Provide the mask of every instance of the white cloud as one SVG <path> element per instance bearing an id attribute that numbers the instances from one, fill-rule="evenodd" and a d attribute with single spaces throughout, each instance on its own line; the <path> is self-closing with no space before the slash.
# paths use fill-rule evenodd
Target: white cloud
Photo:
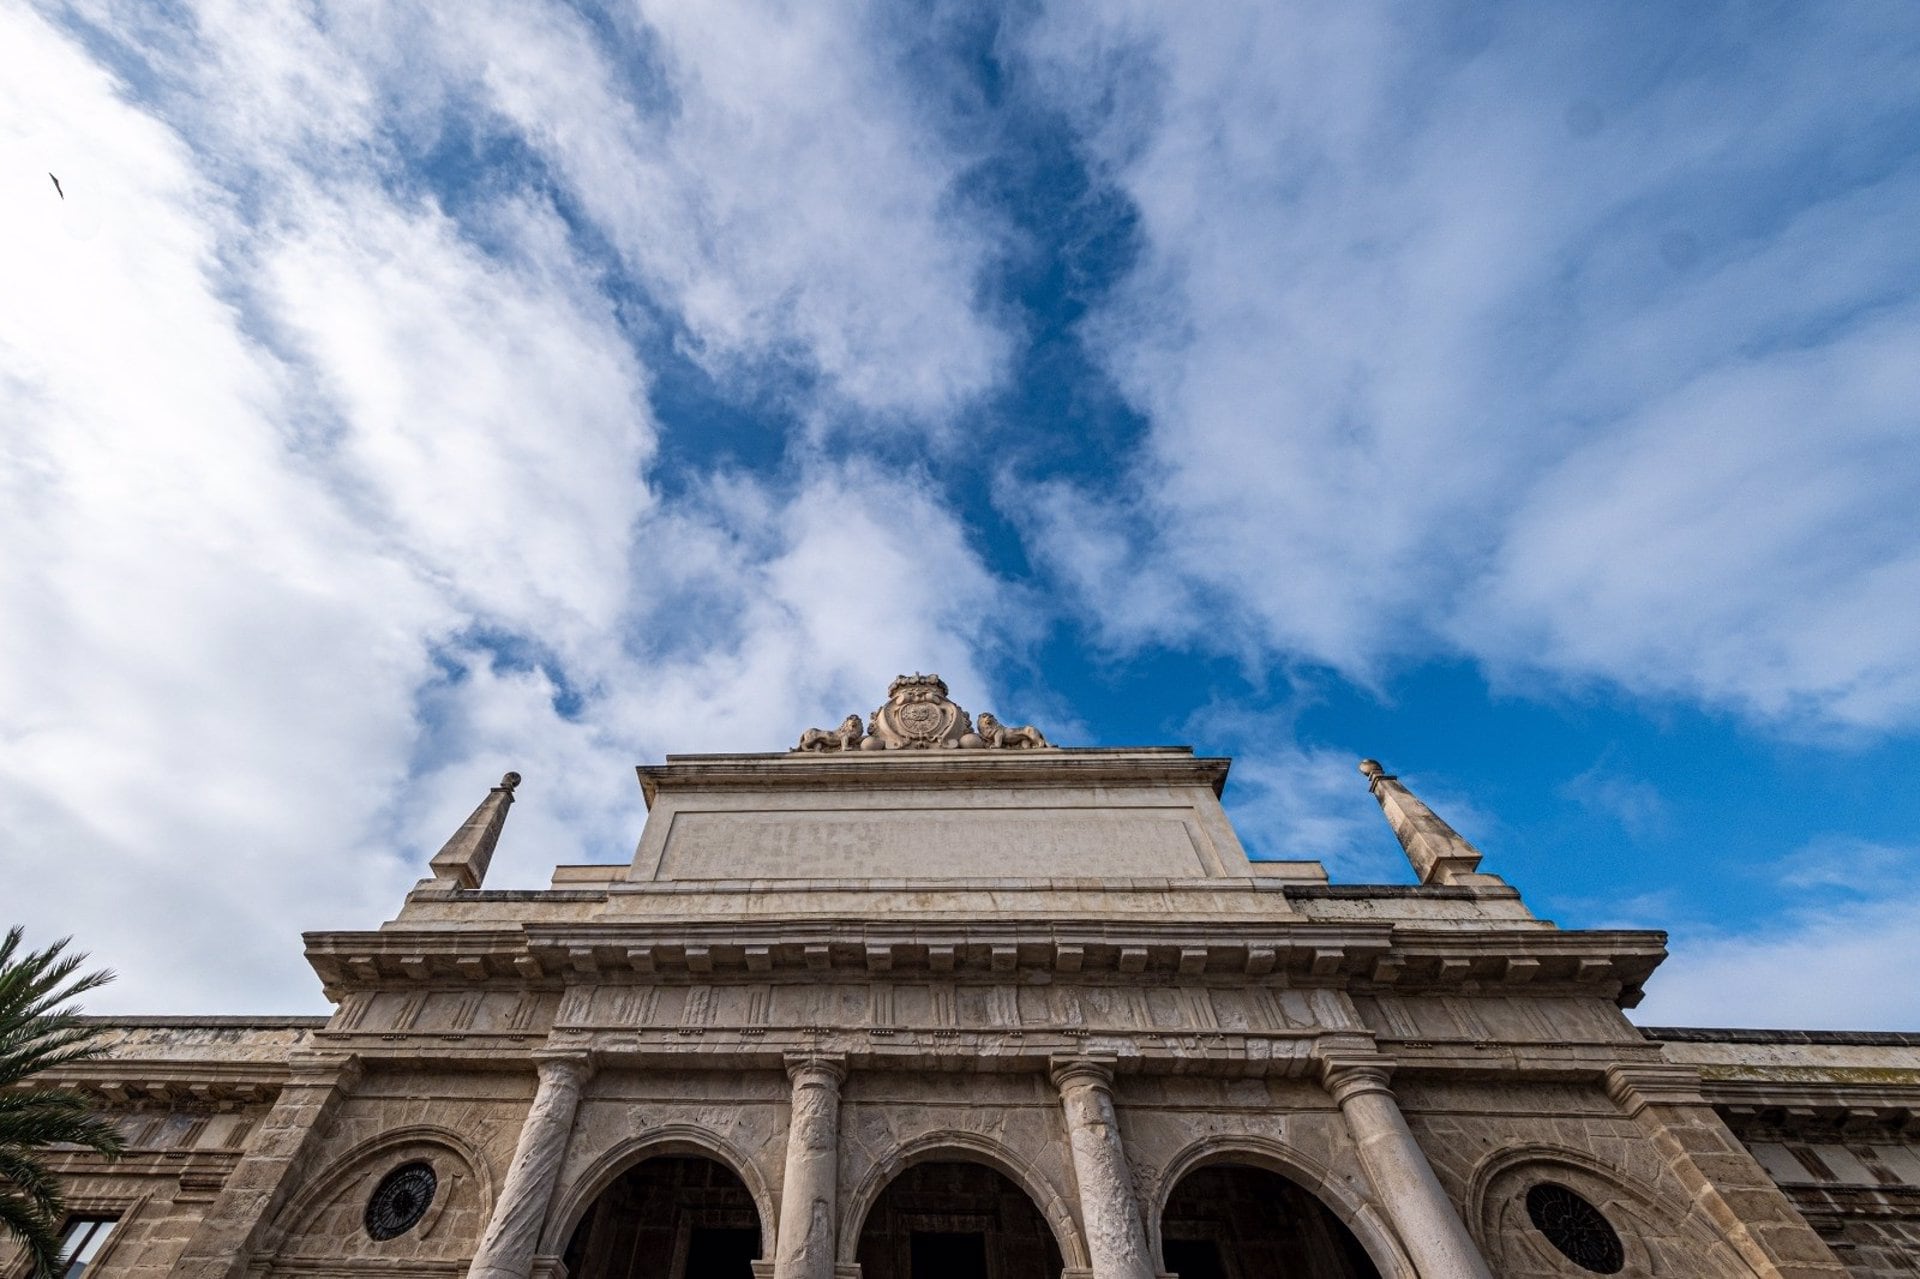
<path id="1" fill-rule="evenodd" d="M 1638 695 L 1708 700 L 1769 722 L 1885 729 L 1920 721 L 1919 409 L 1911 351 L 1920 345 L 1920 252 L 1908 230 L 1920 185 L 1908 159 L 1855 154 L 1819 178 L 1787 176 L 1796 156 L 1829 155 L 1833 136 L 1871 137 L 1891 119 L 1911 24 L 1881 31 L 1859 10 L 1750 43 L 1737 29 L 1700 35 L 1742 50 L 1647 82 L 1594 14 L 1586 26 L 1508 14 L 1468 49 L 1448 49 L 1418 22 L 1371 5 L 1336 5 L 1313 14 L 1254 4 L 1198 21 L 1141 4 L 1102 12 L 1057 5 L 1032 31 L 1025 50 L 1081 127 L 1094 162 L 1138 208 L 1142 255 L 1134 271 L 1086 324 L 1085 339 L 1151 424 L 1144 454 L 1117 495 L 1043 489 L 1028 531 L 1035 551 L 1121 648 L 1161 641 L 1329 664 L 1364 682 L 1404 655 L 1468 654 L 1499 677 L 1604 680 Z M 1139 593 L 1113 589 L 1122 572 L 1149 584 Z"/>
<path id="2" fill-rule="evenodd" d="M 789 483 L 725 477 L 663 505 L 645 482 L 655 445 L 645 370 L 555 204 L 528 188 L 478 192 L 457 220 L 396 177 L 391 128 L 412 127 L 457 77 L 418 67 L 417 97 L 397 102 L 373 34 L 345 22 L 324 32 L 297 14 L 207 9 L 195 34 L 148 38 L 158 98 L 139 102 L 71 39 L 28 12 L 0 12 L 0 274 L 11 290 L 0 310 L 0 533 L 10 552 L 0 564 L 0 813 L 9 909 L 43 940 L 66 933 L 123 974 L 98 1008 L 228 1012 L 312 1007 L 319 995 L 298 953 L 300 929 L 368 926 L 391 914 L 435 847 L 507 766 L 528 775 L 497 870 L 502 883 L 542 883 L 554 861 L 625 856 L 640 828 L 631 764 L 669 749 L 781 747 L 803 726 L 877 703 L 891 674 L 933 663 L 976 699 L 991 689 L 989 663 L 1025 642 L 961 525 L 922 476 L 821 459 Z M 809 259 L 803 243 L 720 282 L 746 311 L 794 304 L 807 318 L 778 341 L 852 353 L 874 325 L 892 332 L 897 369 L 835 393 L 842 402 L 937 413 L 988 374 L 993 337 L 964 307 L 916 312 L 966 271 L 936 233 L 914 223 L 938 200 L 939 165 L 903 142 L 898 174 L 879 167 L 868 196 L 897 179 L 913 192 L 861 225 L 879 264 L 914 288 L 853 287 L 872 315 L 833 301 L 843 246 Z M 697 217 L 656 228 L 678 240 L 688 289 L 728 269 L 704 254 Z M 122 35 L 151 19 L 133 7 L 93 14 Z"/>
<path id="3" fill-rule="evenodd" d="M 1235 761 L 1226 801 L 1250 858 L 1321 861 L 1335 882 L 1398 883 L 1411 881 L 1411 871 L 1356 769 L 1357 754 L 1322 746 L 1254 747 Z"/>
<path id="4" fill-rule="evenodd" d="M 309 987 L 285 941 L 301 900 L 330 900 L 357 916 L 383 865 L 357 845 L 350 796 L 392 785 L 402 768 L 408 692 L 424 666 L 414 634 L 443 622 L 441 606 L 308 479 L 273 422 L 288 406 L 283 369 L 243 335 L 214 281 L 221 234 L 231 226 L 231 208 L 197 176 L 179 139 L 119 101 L 110 80 L 30 14 L 0 14 L 0 99 L 9 215 L 0 273 L 17 292 L 0 310 L 0 367 L 9 490 L 0 517 L 9 554 L 0 566 L 1 825 L 6 829 L 10 912 L 50 932 L 71 932 L 124 976 L 106 1002 L 152 1007 L 221 987 L 233 1004 L 256 1007 Z M 96 200 L 100 219 L 70 236 L 65 203 L 20 178 L 64 167 L 76 200 Z"/>
<path id="5" fill-rule="evenodd" d="M 1870 727 L 1902 726 L 1920 713 L 1920 543 L 1914 538 L 1913 501 L 1920 492 L 1920 460 L 1913 447 L 1920 424 L 1920 308 L 1906 308 L 1871 321 L 1819 348 L 1717 368 L 1632 415 L 1616 431 L 1571 453 L 1541 476 L 1513 515 L 1485 585 L 1455 624 L 1473 648 L 1501 661 L 1606 677 L 1631 688 L 1729 703 L 1771 719 L 1807 714 Z"/>
<path id="6" fill-rule="evenodd" d="M 557 171 L 638 275 L 668 303 L 691 333 L 695 354 L 718 372 L 765 359 L 797 359 L 819 374 L 829 395 L 825 421 L 859 424 L 840 409 L 928 426 L 993 382 L 1006 355 L 1007 339 L 973 304 L 992 243 L 986 228 L 962 220 L 947 208 L 965 157 L 951 154 L 914 123 L 918 108 L 903 77 L 876 52 L 878 13 L 859 0 L 796 6 L 727 2 L 649 4 L 616 22 L 634 46 L 647 48 L 660 81 L 641 85 L 609 59 L 585 23 L 560 8 L 501 3 L 439 11 L 435 35 L 454 75 L 473 76 L 488 107 L 502 114 Z"/>
<path id="7" fill-rule="evenodd" d="M 512 768 L 524 773 L 523 799 L 490 881 L 506 887 L 544 884 L 555 861 L 620 860 L 630 856 L 641 821 L 630 765 L 671 751 L 786 750 L 807 725 L 829 724 L 880 704 L 891 677 L 908 670 L 936 669 L 965 705 L 993 705 L 995 684 L 982 663 L 1016 653 L 1028 638 L 1003 624 L 1008 587 L 983 569 L 959 526 L 922 481 L 880 474 L 858 463 L 817 468 L 790 494 L 736 476 L 686 504 L 650 517 L 637 538 L 650 552 L 640 572 L 653 580 L 625 625 L 632 636 L 676 636 L 681 644 L 571 668 L 592 688 L 574 719 L 555 713 L 551 680 L 538 671 L 503 671 L 478 649 L 454 654 L 463 677 L 428 690 L 429 716 L 446 761 L 422 785 L 430 800 L 414 807 L 404 841 L 428 853 L 479 796 L 475 780 Z M 690 602 L 709 614 L 693 629 L 678 614 Z"/>
<path id="8" fill-rule="evenodd" d="M 315 445 L 358 499 L 358 514 L 469 608 L 499 624 L 537 630 L 569 652 L 616 625 L 626 590 L 629 531 L 650 502 L 641 475 L 654 443 L 642 376 L 607 304 L 571 251 L 551 207 L 511 198 L 497 211 L 496 228 L 511 236 L 518 262 L 480 253 L 436 210 L 395 208 L 370 191 L 329 198 L 310 193 L 293 206 L 293 223 L 261 251 L 260 299 L 274 329 L 310 373 L 317 406 L 337 421 L 337 432 Z"/>
<path id="9" fill-rule="evenodd" d="M 1906 1030 L 1920 1023 L 1920 990 L 1907 980 L 1875 980 L 1876 975 L 1908 973 L 1920 962 L 1920 933 L 1913 927 L 1920 896 L 1905 892 L 1877 901 L 1809 902 L 1775 926 L 1742 933 L 1675 929 L 1670 942 L 1671 956 L 1648 982 L 1646 998 L 1632 1015 L 1642 1025 L 1744 1026 L 1805 1029 Z"/>
<path id="10" fill-rule="evenodd" d="M 1920 871 L 1920 849 L 1884 844 L 1852 836 L 1829 835 L 1815 839 L 1778 862 L 1774 868 L 1778 882 L 1788 890 L 1829 889 L 1851 895 L 1866 892 L 1879 883 L 1910 883 Z"/>
<path id="11" fill-rule="evenodd" d="M 1616 821 L 1631 838 L 1640 840 L 1663 834 L 1669 820 L 1669 805 L 1658 787 L 1649 781 L 1620 772 L 1604 757 L 1587 769 L 1571 778 L 1559 788 L 1560 793 L 1585 808 Z"/>
<path id="12" fill-rule="evenodd" d="M 1859 1030 L 1905 1030 L 1920 1022 L 1920 995 L 1909 981 L 1872 979 L 1872 974 L 1905 973 L 1920 961 L 1920 936 L 1912 922 L 1920 908 L 1920 892 L 1913 887 L 1920 868 L 1920 848 L 1875 843 L 1850 836 L 1826 834 L 1759 868 L 1780 906 L 1746 928 L 1715 925 L 1672 900 L 1658 899 L 1631 905 L 1613 927 L 1670 926 L 1670 956 L 1648 983 L 1646 998 L 1631 1014 L 1639 1024 Z"/>

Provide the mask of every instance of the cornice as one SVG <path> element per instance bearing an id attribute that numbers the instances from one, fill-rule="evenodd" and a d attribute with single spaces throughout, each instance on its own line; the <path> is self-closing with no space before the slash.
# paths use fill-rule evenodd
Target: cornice
<path id="1" fill-rule="evenodd" d="M 807 918 L 798 920 L 618 921 L 532 924 L 483 931 L 387 928 L 375 933 L 308 933 L 308 958 L 333 998 L 350 989 L 409 984 L 537 983 L 555 987 L 585 983 L 754 980 L 769 974 L 864 974 L 876 980 L 891 974 L 987 974 L 1039 970 L 1062 974 L 1150 975 L 1206 985 L 1265 980 L 1296 986 L 1339 987 L 1358 993 L 1528 989 L 1629 999 L 1666 952 L 1658 933 L 1532 929 L 1428 930 L 1381 922 L 1173 919 L 1152 923 L 1110 920 L 913 921 Z"/>
<path id="2" fill-rule="evenodd" d="M 157 1103 L 176 1107 L 202 1105 L 214 1110 L 229 1110 L 239 1106 L 270 1103 L 287 1083 L 291 1073 L 286 1061 L 192 1062 L 105 1058 L 67 1065 L 34 1077 L 33 1086 L 60 1086 L 88 1093 L 117 1105 Z"/>
<path id="3" fill-rule="evenodd" d="M 1093 785 L 1205 785 L 1220 795 L 1232 761 L 1225 758 L 1194 756 L 1188 747 L 1151 748 L 1087 748 L 1008 751 L 946 750 L 787 754 L 672 755 L 662 764 L 638 766 L 636 770 L 649 808 L 662 789 L 803 789 L 976 788 L 981 786 L 1074 787 Z"/>
<path id="4" fill-rule="evenodd" d="M 1920 1077 L 1882 1081 L 1836 1078 L 1821 1080 L 1741 1079 L 1715 1078 L 1709 1071 L 1702 1080 L 1701 1094 L 1744 1139 L 1787 1135 L 1803 1139 L 1873 1133 L 1920 1134 Z"/>

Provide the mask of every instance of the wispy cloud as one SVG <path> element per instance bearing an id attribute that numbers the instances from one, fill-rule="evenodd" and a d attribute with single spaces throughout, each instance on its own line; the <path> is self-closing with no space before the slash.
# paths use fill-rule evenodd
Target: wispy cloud
<path id="1" fill-rule="evenodd" d="M 868 3 L 313 5 L 49 3 L 0 13 L 0 816 L 15 911 L 49 933 L 74 932 L 126 974 L 109 999 L 125 1008 L 271 1009 L 318 998 L 289 938 L 300 928 L 370 924 L 390 911 L 428 853 L 505 767 L 528 777 L 495 876 L 538 884 L 556 860 L 624 857 L 640 822 L 630 763 L 669 750 L 780 748 L 802 727 L 866 708 L 898 670 L 940 669 L 968 705 L 1004 707 L 1008 690 L 1101 738 L 1101 707 L 1066 705 L 1033 656 L 1116 670 L 1169 653 L 1223 654 L 1262 699 L 1310 666 L 1374 690 L 1410 661 L 1465 656 L 1500 680 L 1732 708 L 1762 731 L 1891 733 L 1920 723 L 1916 286 L 1913 28 L 1863 9 L 1795 15 L 1767 34 L 1703 23 L 1654 71 L 1630 53 L 1670 39 L 1619 14 L 1515 15 L 1468 26 L 1392 8 L 1045 8 L 1006 20 L 944 6 L 907 39 L 896 13 Z M 1210 748 L 1239 750 L 1234 811 L 1257 853 L 1325 857 L 1343 879 L 1405 876 L 1338 731 L 1304 735 L 1286 712 L 1214 710 L 1190 721 Z M 1606 766 L 1559 796 L 1658 835 L 1663 781 Z M 1019 404 L 1120 404 L 1125 429 L 1081 439 Z M 1439 785 L 1428 798 L 1469 835 L 1498 835 L 1502 821 Z M 1072 218 L 1002 206 L 1057 176 L 1071 189 Z M 1130 721 L 1176 724 L 1201 698 L 1149 675 L 1164 703 Z M 1809 916 L 1782 934 L 1783 953 L 1842 934 Z M 754 448 L 706 447 L 719 419 Z M 1868 927 L 1894 891 L 1847 906 Z"/>
<path id="2" fill-rule="evenodd" d="M 1669 805 L 1659 788 L 1649 781 L 1619 772 L 1604 757 L 1592 766 L 1571 778 L 1559 789 L 1582 807 L 1616 821 L 1632 839 L 1645 839 L 1662 833 L 1668 824 Z"/>
<path id="3" fill-rule="evenodd" d="M 1870 974 L 1907 971 L 1920 961 L 1920 935 L 1911 922 L 1920 910 L 1920 848 L 1874 843 L 1847 836 L 1822 836 L 1760 868 L 1780 899 L 1778 912 L 1741 930 L 1718 924 L 1696 903 L 1690 910 L 1673 902 L 1654 902 L 1631 926 L 1668 926 L 1672 929 L 1671 956 L 1648 985 L 1648 997 L 1632 1016 L 1641 1024 L 1779 1027 L 1817 1029 L 1903 1029 L 1920 1023 L 1920 996 L 1907 981 L 1872 981 Z"/>
<path id="4" fill-rule="evenodd" d="M 675 319 L 691 349 L 751 399 L 769 361 L 800 367 L 815 390 L 795 414 L 875 414 L 929 430 L 992 375 L 1003 338 L 970 304 L 977 240 L 952 226 L 941 196 L 949 175 L 859 44 L 859 14 L 667 14 L 627 33 L 661 60 L 660 100 L 618 88 L 603 39 L 562 7 L 474 9 L 442 28 L 427 15 L 204 7 L 175 27 L 140 6 L 96 5 L 62 29 L 27 11 L 0 14 L 7 218 L 0 270 L 14 299 L 0 307 L 0 392 L 7 416 L 1 625 L 7 754 L 0 782 L 13 910 L 49 932 L 75 932 L 124 974 L 106 1006 L 244 1010 L 312 1001 L 293 937 L 301 927 L 367 925 L 389 913 L 426 855 L 505 766 L 529 777 L 499 878 L 542 883 L 553 861 L 623 856 L 639 820 L 630 764 L 666 749 L 782 747 L 799 726 L 864 702 L 897 670 L 934 665 L 983 698 L 991 659 L 1023 642 L 963 525 L 922 474 L 822 455 L 781 476 L 712 476 L 666 507 L 647 482 L 660 431 L 649 406 L 648 330 L 630 313 L 636 299 Z M 477 191 L 443 192 L 421 156 L 461 118 L 534 156 Z M 72 200 L 32 187 L 61 171 Z"/>
<path id="5" fill-rule="evenodd" d="M 1320 661 L 1364 680 L 1404 654 L 1466 653 L 1494 672 L 1722 704 L 1762 722 L 1881 729 L 1920 721 L 1916 422 L 1920 252 L 1906 229 L 1920 184 L 1908 95 L 1893 89 L 1920 33 L 1887 10 L 1797 16 L 1798 29 L 1757 35 L 1737 13 L 1689 30 L 1689 52 L 1652 71 L 1623 52 L 1649 36 L 1621 13 L 1515 14 L 1446 33 L 1380 5 L 1247 6 L 1197 21 L 1148 6 L 1050 10 L 1025 45 L 1138 215 L 1146 250 L 1131 281 L 1086 324 L 1085 337 L 1152 424 L 1146 452 L 1119 493 L 1041 488 L 1031 535 L 1039 555 L 1119 645 L 1166 641 Z"/>

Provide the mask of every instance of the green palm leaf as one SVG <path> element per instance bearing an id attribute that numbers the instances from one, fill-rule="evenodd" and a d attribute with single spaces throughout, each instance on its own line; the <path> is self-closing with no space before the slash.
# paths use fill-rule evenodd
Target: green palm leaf
<path id="1" fill-rule="evenodd" d="M 23 929 L 14 926 L 0 942 L 0 1229 L 24 1246 L 40 1275 L 59 1274 L 59 1232 L 65 1209 L 57 1180 L 45 1165 L 45 1152 L 54 1145 L 75 1145 L 114 1158 L 123 1146 L 114 1125 L 93 1111 L 86 1097 L 70 1088 L 30 1083 L 33 1076 L 100 1056 L 107 1049 L 99 1040 L 100 1028 L 82 1021 L 82 1010 L 71 1000 L 113 979 L 110 970 L 78 973 L 87 956 L 65 953 L 69 938 L 37 951 L 22 951 Z"/>

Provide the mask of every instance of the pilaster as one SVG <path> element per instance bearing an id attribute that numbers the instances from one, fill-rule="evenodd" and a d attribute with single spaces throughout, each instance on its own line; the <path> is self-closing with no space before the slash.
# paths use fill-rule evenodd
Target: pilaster
<path id="1" fill-rule="evenodd" d="M 173 1273 L 183 1279 L 235 1279 L 246 1272 L 255 1250 L 292 1192 L 304 1178 L 329 1124 L 361 1075 L 363 1065 L 351 1054 L 309 1052 L 296 1055 L 290 1062 L 291 1074 L 264 1120 L 252 1148 L 229 1177 L 185 1247 Z"/>
<path id="2" fill-rule="evenodd" d="M 1766 1279 L 1834 1279 L 1848 1272 L 1703 1098 L 1699 1073 L 1690 1066 L 1646 1063 L 1611 1066 L 1606 1073 L 1607 1095 L 1642 1128 L 1695 1201 L 1747 1264 Z"/>

